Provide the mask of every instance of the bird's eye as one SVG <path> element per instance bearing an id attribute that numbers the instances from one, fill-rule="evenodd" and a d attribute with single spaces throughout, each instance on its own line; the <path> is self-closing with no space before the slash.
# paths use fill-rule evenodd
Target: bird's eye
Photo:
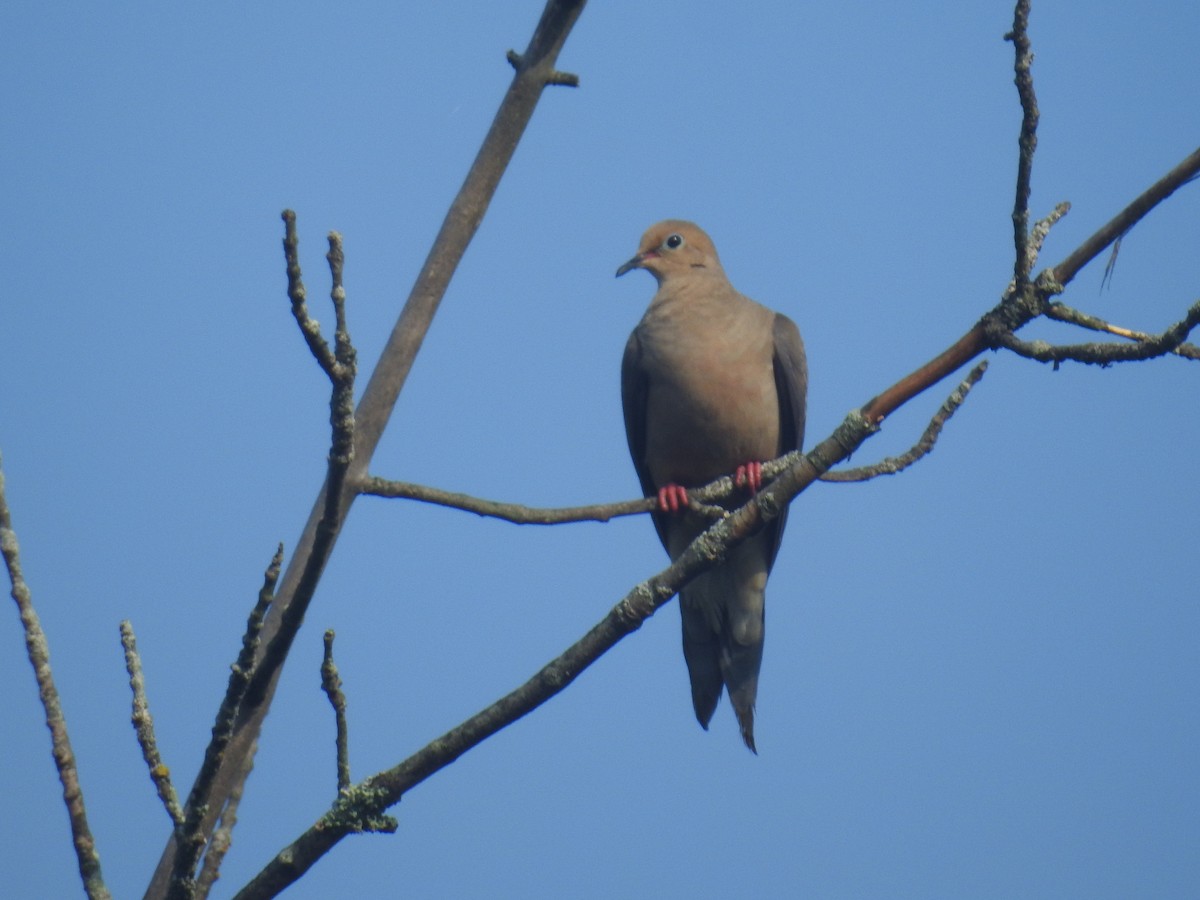
<path id="1" fill-rule="evenodd" d="M 672 250 L 681 247 L 684 243 L 683 237 L 678 233 L 672 233 L 664 240 L 664 246 Z"/>

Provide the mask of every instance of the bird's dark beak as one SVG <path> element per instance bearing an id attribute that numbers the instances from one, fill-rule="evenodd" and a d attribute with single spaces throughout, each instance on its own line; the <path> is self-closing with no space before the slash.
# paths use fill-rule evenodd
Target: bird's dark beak
<path id="1" fill-rule="evenodd" d="M 619 267 L 616 272 L 616 277 L 620 277 L 635 268 L 643 268 L 646 260 L 658 255 L 652 251 L 643 252 L 638 254 Z"/>

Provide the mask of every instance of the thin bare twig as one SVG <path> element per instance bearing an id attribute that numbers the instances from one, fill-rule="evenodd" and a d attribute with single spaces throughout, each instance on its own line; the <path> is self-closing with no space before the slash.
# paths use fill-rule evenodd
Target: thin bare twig
<path id="1" fill-rule="evenodd" d="M 111 896 L 103 880 L 99 857 L 88 822 L 82 789 L 62 707 L 50 664 L 48 642 L 33 604 L 32 595 L 22 573 L 19 544 L 12 523 L 6 496 L 4 474 L 0 469 L 0 554 L 4 559 L 11 583 L 11 595 L 16 604 L 24 631 L 27 656 L 33 668 L 52 743 L 52 754 L 63 790 L 78 868 L 88 897 L 94 900 L 107 900 Z"/>
<path id="2" fill-rule="evenodd" d="M 339 792 L 347 790 L 351 783 L 348 744 L 348 731 L 346 717 L 346 701 L 342 688 L 342 683 L 333 658 L 333 645 L 335 634 L 333 630 L 326 630 L 324 634 L 324 652 L 321 670 L 321 685 L 335 713 L 336 742 L 337 788 Z"/>
<path id="3" fill-rule="evenodd" d="M 1049 305 L 1046 311 L 1046 317 L 1059 321 L 1137 341 L 1146 341 L 1153 340 L 1155 336 L 1142 332 L 1114 325 L 1098 317 L 1083 312 L 1056 301 Z M 1192 360 L 1200 360 L 1200 347 L 1191 343 L 1183 343 L 1169 351 L 1174 354 Z"/>
<path id="4" fill-rule="evenodd" d="M 199 874 L 196 879 L 195 897 L 199 900 L 207 898 L 219 876 L 221 865 L 232 843 L 232 832 L 237 823 L 237 817 L 243 790 L 244 780 L 230 796 L 218 819 L 207 846 Z M 249 762 L 253 763 L 253 755 Z"/>
<path id="5" fill-rule="evenodd" d="M 831 482 L 862 482 L 881 475 L 892 475 L 904 470 L 931 452 L 945 424 L 963 403 L 972 388 L 981 379 L 987 368 L 987 361 L 980 361 L 944 402 L 927 426 L 918 442 L 907 452 L 898 456 L 890 457 L 870 466 L 841 470 L 831 470 L 821 475 L 821 480 Z"/>
<path id="6" fill-rule="evenodd" d="M 340 501 L 346 494 L 345 485 L 355 458 L 357 437 L 353 393 L 357 371 L 356 356 L 346 325 L 344 288 L 342 283 L 344 258 L 340 235 L 330 232 L 327 259 L 331 274 L 331 297 L 337 321 L 335 341 L 336 351 L 332 368 L 321 364 L 331 382 L 330 416 L 331 438 L 322 516 L 317 522 L 310 552 L 287 609 L 280 614 L 279 626 L 267 642 L 257 663 L 244 702 L 255 709 L 263 701 L 284 661 L 298 632 L 341 528 L 347 506 Z M 284 213 L 286 227 L 293 240 L 284 243 L 289 255 L 288 264 L 289 271 L 295 266 L 299 282 L 299 264 L 290 257 L 295 251 L 295 216 Z"/>
<path id="7" fill-rule="evenodd" d="M 279 544 L 268 566 L 254 607 L 249 615 L 238 658 L 231 668 L 225 695 L 219 709 L 201 767 L 184 808 L 184 819 L 175 830 L 176 843 L 183 849 L 175 856 L 176 864 L 168 885 L 168 897 L 193 897 L 198 887 L 194 877 L 196 866 L 206 842 L 201 828 L 205 811 L 201 798 L 210 787 L 227 751 L 239 710 L 250 685 L 263 622 L 274 598 L 274 592 L 282 564 L 283 545 Z M 206 859 L 206 867 L 211 868 L 219 863 L 222 853 L 211 863 Z M 215 879 L 217 872 L 213 871 L 210 878 Z"/>
<path id="8" fill-rule="evenodd" d="M 1028 205 L 1031 189 L 1032 166 L 1037 143 L 1037 129 L 1039 114 L 1031 71 L 1033 56 L 1028 35 L 1030 0 L 1018 0 L 1015 7 L 1013 29 L 1004 38 L 1014 43 L 1014 63 L 1015 79 L 1023 115 L 1019 138 L 1019 154 L 1014 207 L 1012 215 L 1015 251 L 1014 272 L 1015 289 L 1020 293 L 1025 290 L 1033 264 L 1029 254 Z"/>
<path id="9" fill-rule="evenodd" d="M 174 827 L 183 825 L 183 813 L 170 777 L 169 768 L 164 764 L 157 746 L 153 722 L 146 693 L 142 667 L 136 644 L 136 639 L 131 622 L 125 620 L 120 623 L 120 632 L 132 694 L 132 723 L 153 783 Z"/>
<path id="10" fill-rule="evenodd" d="M 384 498 L 402 498 L 461 510 L 518 524 L 548 525 L 587 521 L 606 522 L 617 517 L 647 513 L 655 508 L 656 500 L 652 498 L 565 508 L 541 508 L 495 501 L 407 482 L 387 480 L 373 475 L 363 481 L 361 493 Z"/>
<path id="11" fill-rule="evenodd" d="M 1051 269 L 1049 274 L 1053 281 L 1061 286 L 1067 285 L 1085 265 L 1101 253 L 1112 243 L 1126 233 L 1151 210 L 1185 184 L 1193 180 L 1200 171 L 1200 148 L 1194 151 L 1091 236 L 1065 259 Z"/>
<path id="12" fill-rule="evenodd" d="M 1183 320 L 1170 326 L 1161 335 L 1151 336 L 1132 344 L 1102 343 L 1098 342 L 1068 345 L 1053 345 L 1043 341 L 1021 341 L 1010 333 L 999 335 L 999 345 L 1024 357 L 1057 365 L 1065 360 L 1107 366 L 1114 363 L 1145 360 L 1171 353 L 1181 346 L 1189 334 L 1200 322 L 1200 301 L 1196 301 L 1188 311 Z"/>

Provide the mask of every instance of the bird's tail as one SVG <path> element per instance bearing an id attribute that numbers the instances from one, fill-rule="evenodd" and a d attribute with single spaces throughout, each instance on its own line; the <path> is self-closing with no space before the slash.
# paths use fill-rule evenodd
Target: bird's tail
<path id="1" fill-rule="evenodd" d="M 718 703 L 723 687 L 727 689 L 745 743 L 751 751 L 756 752 L 753 730 L 755 704 L 763 651 L 765 587 L 767 578 L 766 560 L 756 540 L 751 539 L 735 549 L 723 564 L 699 577 L 680 593 L 684 653 L 690 676 L 694 709 L 699 722 L 706 729 Z"/>

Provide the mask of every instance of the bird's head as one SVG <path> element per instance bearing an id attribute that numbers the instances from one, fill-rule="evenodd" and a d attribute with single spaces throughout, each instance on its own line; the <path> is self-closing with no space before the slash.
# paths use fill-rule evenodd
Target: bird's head
<path id="1" fill-rule="evenodd" d="M 616 273 L 618 277 L 635 268 L 641 268 L 650 272 L 661 285 L 670 278 L 700 272 L 721 273 L 721 267 L 714 245 L 706 233 L 693 223 L 681 220 L 665 220 L 654 225 L 646 231 L 641 240 L 637 254 L 618 268 Z"/>

